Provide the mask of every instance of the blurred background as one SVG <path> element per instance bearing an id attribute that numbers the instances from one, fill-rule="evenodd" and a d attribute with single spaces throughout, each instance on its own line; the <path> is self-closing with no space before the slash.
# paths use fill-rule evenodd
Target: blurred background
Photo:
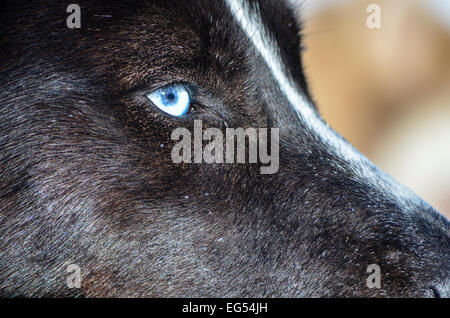
<path id="1" fill-rule="evenodd" d="M 305 45 L 304 62 L 312 94 L 322 115 L 329 124 L 375 163 L 402 183 L 412 189 L 450 219 L 450 0 L 303 0 L 298 13 L 304 21 L 304 39 Z M 381 25 L 379 29 L 368 29 L 366 21 L 371 14 L 365 11 L 370 4 L 378 4 L 380 8 Z"/>

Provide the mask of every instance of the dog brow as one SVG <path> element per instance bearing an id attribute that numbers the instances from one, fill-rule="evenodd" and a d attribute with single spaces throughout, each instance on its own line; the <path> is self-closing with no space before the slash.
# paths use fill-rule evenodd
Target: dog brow
<path id="1" fill-rule="evenodd" d="M 257 51 L 264 60 L 283 93 L 297 114 L 301 122 L 317 134 L 324 143 L 341 158 L 352 164 L 352 170 L 358 174 L 361 179 L 371 183 L 377 187 L 383 187 L 386 193 L 391 193 L 394 197 L 403 201 L 415 201 L 419 199 L 412 191 L 399 184 L 388 175 L 376 167 L 363 155 L 347 142 L 326 123 L 320 117 L 313 109 L 304 95 L 300 93 L 294 85 L 288 70 L 282 61 L 277 43 L 272 37 L 262 21 L 257 1 L 254 2 L 254 8 L 251 8 L 248 1 L 238 0 L 225 0 L 228 7 L 234 17 L 242 30 L 251 41 Z M 382 179 L 387 183 L 380 185 L 378 181 Z"/>

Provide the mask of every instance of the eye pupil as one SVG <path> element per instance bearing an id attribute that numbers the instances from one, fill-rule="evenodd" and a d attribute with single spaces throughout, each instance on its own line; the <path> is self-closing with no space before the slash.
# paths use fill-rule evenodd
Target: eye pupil
<path id="1" fill-rule="evenodd" d="M 165 105 L 166 104 L 172 104 L 176 103 L 177 99 L 177 96 L 172 92 L 168 92 L 170 93 L 165 93 L 163 94 L 164 98 Z"/>

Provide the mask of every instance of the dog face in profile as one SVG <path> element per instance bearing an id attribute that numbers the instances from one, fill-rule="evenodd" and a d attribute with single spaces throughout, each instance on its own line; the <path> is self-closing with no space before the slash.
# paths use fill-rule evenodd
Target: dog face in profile
<path id="1" fill-rule="evenodd" d="M 320 117 L 309 94 L 301 62 L 299 26 L 289 5 L 280 1 L 197 0 L 187 1 L 81 1 L 81 29 L 68 29 L 66 4 L 16 1 L 1 11 L 0 118 L 0 294 L 7 296 L 173 296 L 203 297 L 414 296 L 449 296 L 449 222 L 426 203 L 383 173 L 338 135 Z M 230 127 L 279 129 L 279 169 L 274 174 L 261 174 L 259 163 L 174 163 L 172 132 L 179 127 L 193 132 L 196 119 L 202 121 L 203 128 L 217 128 L 224 133 Z M 81 287 L 72 289 L 66 285 L 69 264 L 76 264 L 81 270 Z M 164 99 L 187 101 L 185 109 L 170 114 L 157 104 Z M 381 285 L 370 289 L 367 282 L 373 263 L 380 268 Z"/>

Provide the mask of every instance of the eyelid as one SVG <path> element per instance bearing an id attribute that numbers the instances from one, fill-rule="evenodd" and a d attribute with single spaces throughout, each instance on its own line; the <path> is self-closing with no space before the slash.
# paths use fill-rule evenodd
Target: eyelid
<path id="1" fill-rule="evenodd" d="M 161 80 L 157 82 L 151 80 L 147 80 L 130 88 L 125 90 L 126 94 L 134 96 L 144 95 L 159 89 L 173 85 L 182 85 L 194 96 L 197 91 L 197 84 L 186 81 L 180 80 Z"/>
<path id="2" fill-rule="evenodd" d="M 174 81 L 163 84 L 155 85 L 155 88 L 152 88 L 144 90 L 140 90 L 138 94 L 144 95 L 144 97 L 152 92 L 172 86 L 174 86 L 178 85 L 182 86 L 188 91 L 191 98 L 191 103 L 195 105 L 198 105 L 196 98 L 198 93 L 198 89 L 195 84 L 179 81 Z"/>

